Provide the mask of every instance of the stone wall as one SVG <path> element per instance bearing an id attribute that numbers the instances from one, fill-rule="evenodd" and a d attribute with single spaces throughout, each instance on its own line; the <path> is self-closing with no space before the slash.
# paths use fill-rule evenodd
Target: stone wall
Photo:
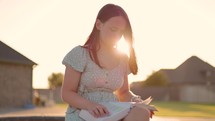
<path id="1" fill-rule="evenodd" d="M 32 103 L 32 67 L 30 66 L 14 64 L 2 63 L 1 61 L 0 66 L 0 108 L 9 107 L 21 107 L 25 105 L 25 104 Z"/>
<path id="2" fill-rule="evenodd" d="M 35 92 L 36 90 L 39 94 L 41 98 L 45 98 L 49 100 L 51 100 L 51 98 L 57 103 L 63 103 L 62 99 L 61 98 L 61 87 L 57 87 L 57 88 L 53 90 L 47 89 L 34 89 Z"/>

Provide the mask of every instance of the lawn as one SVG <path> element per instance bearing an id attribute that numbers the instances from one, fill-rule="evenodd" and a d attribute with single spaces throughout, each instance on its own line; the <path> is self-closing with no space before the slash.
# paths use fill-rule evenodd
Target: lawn
<path id="1" fill-rule="evenodd" d="M 162 102 L 154 101 L 150 104 L 157 106 L 156 107 L 159 111 L 160 112 L 155 112 L 155 115 L 160 116 L 164 116 L 181 117 L 200 117 L 211 118 L 215 118 L 215 104 L 204 104 L 194 103 L 176 102 Z"/>

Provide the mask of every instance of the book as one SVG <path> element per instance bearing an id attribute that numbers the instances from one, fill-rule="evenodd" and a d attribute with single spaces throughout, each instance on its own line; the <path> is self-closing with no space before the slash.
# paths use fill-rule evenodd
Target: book
<path id="1" fill-rule="evenodd" d="M 133 106 L 142 107 L 140 108 L 145 108 L 151 111 L 159 111 L 154 107 L 156 106 L 150 105 L 150 104 L 152 100 L 151 96 L 146 99 L 139 103 L 132 102 Z"/>
<path id="2" fill-rule="evenodd" d="M 104 105 L 107 108 L 110 114 L 110 115 L 103 117 L 99 117 L 97 118 L 93 116 L 86 110 L 81 110 L 79 114 L 80 117 L 87 121 L 117 121 L 125 117 L 133 106 L 133 103 L 129 102 L 104 102 L 100 104 Z"/>
<path id="3" fill-rule="evenodd" d="M 92 115 L 86 110 L 84 110 L 82 109 L 79 114 L 80 117 L 87 121 L 117 121 L 123 118 L 128 114 L 132 107 L 136 106 L 142 108 L 148 109 L 151 113 L 151 118 L 154 113 L 154 111 L 158 111 L 153 105 L 149 105 L 152 100 L 152 98 L 150 97 L 146 99 L 139 103 L 133 102 L 105 102 L 99 103 L 105 106 L 108 110 L 110 114 L 110 115 L 103 117 L 99 117 L 97 118 Z"/>

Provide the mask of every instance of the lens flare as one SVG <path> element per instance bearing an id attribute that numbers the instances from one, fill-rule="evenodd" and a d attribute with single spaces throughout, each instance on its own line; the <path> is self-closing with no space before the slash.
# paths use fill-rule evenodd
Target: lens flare
<path id="1" fill-rule="evenodd" d="M 128 55 L 129 57 L 129 48 L 128 44 L 125 40 L 124 37 L 122 37 L 117 44 L 117 48 L 119 51 L 124 53 Z"/>

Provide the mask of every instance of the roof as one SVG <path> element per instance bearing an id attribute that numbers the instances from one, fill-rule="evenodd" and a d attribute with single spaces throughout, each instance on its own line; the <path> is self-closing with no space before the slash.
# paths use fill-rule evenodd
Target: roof
<path id="1" fill-rule="evenodd" d="M 207 82 L 205 81 L 210 81 L 211 83 L 215 83 L 215 68 L 206 62 L 202 60 L 196 56 L 192 56 L 189 58 L 176 68 L 177 69 L 171 70 L 161 69 L 160 71 L 164 72 L 168 77 L 167 78 L 172 81 L 170 82 L 177 83 L 196 83 L 203 84 Z M 207 77 L 208 71 L 210 75 L 208 76 Z"/>
<path id="2" fill-rule="evenodd" d="M 36 63 L 26 57 L 15 50 L 4 43 L 0 40 L 0 62 L 13 63 L 18 64 L 31 65 L 29 66 L 37 65 Z"/>

